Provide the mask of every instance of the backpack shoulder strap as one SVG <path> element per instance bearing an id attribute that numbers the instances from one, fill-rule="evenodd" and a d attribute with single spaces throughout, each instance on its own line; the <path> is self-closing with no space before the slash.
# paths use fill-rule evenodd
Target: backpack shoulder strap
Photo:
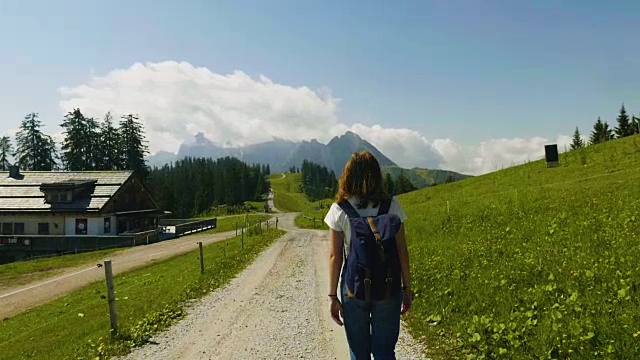
<path id="1" fill-rule="evenodd" d="M 344 211 L 349 218 L 359 218 L 360 216 L 358 212 L 353 207 L 346 199 L 342 199 L 338 204 L 340 208 Z"/>
<path id="2" fill-rule="evenodd" d="M 382 201 L 379 207 L 378 213 L 378 217 L 380 215 L 386 214 L 389 212 L 391 204 L 392 199 L 387 199 Z"/>

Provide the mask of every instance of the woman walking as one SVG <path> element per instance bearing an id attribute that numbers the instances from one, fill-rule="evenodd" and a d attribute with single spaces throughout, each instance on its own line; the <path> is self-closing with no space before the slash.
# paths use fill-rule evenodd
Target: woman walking
<path id="1" fill-rule="evenodd" d="M 352 360 L 371 359 L 372 354 L 376 360 L 395 359 L 395 347 L 399 336 L 400 316 L 411 308 L 411 280 L 409 268 L 409 259 L 403 223 L 407 217 L 398 201 L 384 191 L 381 169 L 377 160 L 370 152 L 359 152 L 353 154 L 344 167 L 335 201 L 324 219 L 330 229 L 330 265 L 329 292 L 331 317 L 339 325 L 344 325 Z"/>

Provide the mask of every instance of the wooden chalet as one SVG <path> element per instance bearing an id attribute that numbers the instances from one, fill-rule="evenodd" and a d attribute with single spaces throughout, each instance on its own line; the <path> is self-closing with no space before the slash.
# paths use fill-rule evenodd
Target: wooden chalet
<path id="1" fill-rule="evenodd" d="M 91 236 L 117 235 L 155 230 L 163 213 L 150 192 L 132 171 L 85 171 L 79 172 L 57 171 L 21 171 L 13 165 L 8 172 L 0 172 L 0 246 L 6 237 L 14 235 Z"/>

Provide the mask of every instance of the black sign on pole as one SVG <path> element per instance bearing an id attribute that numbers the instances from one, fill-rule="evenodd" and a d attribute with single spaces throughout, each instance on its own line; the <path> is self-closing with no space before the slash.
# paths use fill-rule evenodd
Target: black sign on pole
<path id="1" fill-rule="evenodd" d="M 547 163 L 547 167 L 553 167 L 558 165 L 559 163 L 559 158 L 557 144 L 553 144 L 549 145 L 545 145 L 545 158 Z"/>

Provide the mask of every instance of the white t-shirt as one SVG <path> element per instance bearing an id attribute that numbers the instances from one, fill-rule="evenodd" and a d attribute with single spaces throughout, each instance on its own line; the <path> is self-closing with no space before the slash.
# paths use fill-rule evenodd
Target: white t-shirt
<path id="1" fill-rule="evenodd" d="M 344 234 L 344 241 L 345 253 L 348 257 L 351 233 L 350 230 L 350 223 L 347 215 L 337 203 L 333 203 L 324 219 L 325 223 L 333 230 L 343 232 Z M 361 209 L 357 207 L 358 200 L 354 198 L 349 198 L 348 201 L 356 210 L 360 216 L 376 216 L 380 206 L 374 207 L 369 203 L 368 207 Z M 388 213 L 397 215 L 400 219 L 402 223 L 408 218 L 397 199 L 393 198 Z"/>

